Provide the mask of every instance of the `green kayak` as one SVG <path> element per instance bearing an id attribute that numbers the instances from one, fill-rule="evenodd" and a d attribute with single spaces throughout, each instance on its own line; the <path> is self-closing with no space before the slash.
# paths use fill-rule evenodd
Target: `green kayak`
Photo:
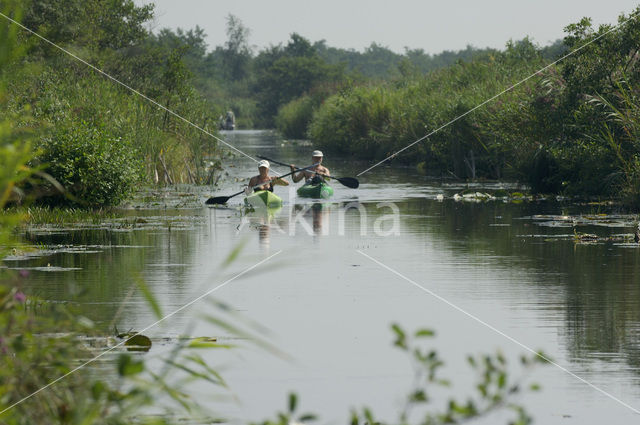
<path id="1" fill-rule="evenodd" d="M 246 206 L 245 209 L 245 216 L 254 219 L 256 219 L 262 223 L 265 219 L 268 220 L 278 215 L 278 213 L 283 209 L 282 205 L 277 206 L 267 207 L 254 208 L 256 207 Z"/>
<path id="2" fill-rule="evenodd" d="M 253 193 L 245 198 L 244 202 L 247 207 L 258 208 L 272 208 L 282 206 L 283 201 L 280 197 L 276 195 L 272 192 L 267 190 L 261 190 Z"/>
<path id="3" fill-rule="evenodd" d="M 316 184 L 306 183 L 302 186 L 297 189 L 298 196 L 308 198 L 320 198 L 327 199 L 333 196 L 334 192 L 333 188 L 325 182 L 321 182 Z"/>

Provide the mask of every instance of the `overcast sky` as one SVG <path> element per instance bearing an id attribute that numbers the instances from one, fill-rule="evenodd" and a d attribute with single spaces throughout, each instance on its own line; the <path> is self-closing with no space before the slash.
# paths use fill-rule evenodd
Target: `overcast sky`
<path id="1" fill-rule="evenodd" d="M 273 44 L 286 43 L 291 33 L 296 32 L 313 42 L 324 39 L 329 46 L 361 50 L 375 42 L 398 52 L 403 52 L 405 47 L 423 49 L 429 53 L 437 53 L 443 50 L 459 50 L 470 44 L 476 47 L 489 47 L 502 48 L 508 39 L 520 39 L 529 34 L 541 46 L 563 37 L 563 28 L 585 16 L 591 17 L 596 24 L 616 22 L 620 13 L 629 14 L 640 2 L 628 0 L 426 0 L 244 0 L 229 1 L 208 0 L 135 0 L 137 4 L 155 3 L 156 7 L 155 30 L 166 27 L 190 29 L 198 25 L 206 31 L 209 49 L 226 42 L 226 16 L 233 13 L 251 30 L 250 43 L 259 49 Z"/>

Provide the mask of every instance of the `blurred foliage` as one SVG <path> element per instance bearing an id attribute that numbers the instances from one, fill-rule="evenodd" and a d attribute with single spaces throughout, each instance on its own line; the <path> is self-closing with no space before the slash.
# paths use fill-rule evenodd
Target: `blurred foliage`
<path id="1" fill-rule="evenodd" d="M 524 407 L 512 401 L 521 393 L 540 391 L 540 385 L 527 379 L 527 375 L 535 365 L 548 363 L 548 358 L 541 352 L 528 356 L 520 356 L 520 367 L 523 371 L 523 375 L 516 380 L 506 358 L 499 352 L 493 355 L 467 356 L 467 362 L 476 377 L 475 390 L 477 394 L 462 401 L 450 398 L 442 409 L 432 408 L 432 387 L 450 388 L 452 383 L 440 377 L 439 373 L 445 363 L 436 350 L 425 342 L 436 336 L 432 329 L 418 329 L 412 335 L 397 324 L 393 324 L 394 346 L 403 351 L 410 360 L 414 374 L 413 383 L 404 401 L 404 406 L 397 421 L 388 423 L 404 425 L 412 424 L 421 425 L 431 425 L 461 423 L 487 416 L 496 410 L 505 409 L 512 410 L 516 416 L 507 423 L 514 425 L 529 425 L 534 421 Z M 292 423 L 306 423 L 317 420 L 316 415 L 307 413 L 301 414 L 297 413 L 298 399 L 296 393 L 289 394 L 288 408 L 283 412 L 277 413 L 275 419 L 268 419 L 255 425 L 288 425 Z M 350 424 L 383 425 L 387 423 L 376 419 L 374 409 L 366 407 L 359 410 L 352 411 Z"/>
<path id="2" fill-rule="evenodd" d="M 29 109 L 21 109 L 8 114 L 0 115 L 0 210 L 5 208 L 9 202 L 21 197 L 20 185 L 29 180 L 35 171 L 27 166 L 33 156 L 31 139 L 33 135 L 32 129 L 28 124 Z M 2 22 L 0 26 L 0 110 L 10 101 L 6 92 L 6 83 L 9 76 L 7 65 L 21 56 L 25 50 L 19 43 L 18 27 Z M 22 218 L 20 214 L 0 214 L 0 257 L 3 257 L 14 242 L 13 230 Z M 2 4 L 2 13 L 20 20 L 21 10 L 17 1 L 7 1 Z M 26 125 L 17 125 L 21 120 Z"/>
<path id="3" fill-rule="evenodd" d="M 197 380 L 199 391 L 205 388 L 208 395 L 207 400 L 223 401 L 229 396 L 226 382 L 207 360 L 216 356 L 202 356 L 204 350 L 230 349 L 228 345 L 215 343 L 216 338 L 209 338 L 208 344 L 192 344 L 190 338 L 182 338 L 174 342 L 171 350 L 153 356 L 153 367 L 143 353 L 149 350 L 152 341 L 147 337 L 133 332 L 121 335 L 121 340 L 108 335 L 89 319 L 78 314 L 65 304 L 45 301 L 20 290 L 22 275 L 10 277 L 2 271 L 4 279 L 0 289 L 0 366 L 0 422 L 9 425 L 42 423 L 53 424 L 182 424 L 186 418 L 209 424 L 216 417 L 213 411 L 218 403 L 199 404 L 193 389 Z M 161 313 L 153 296 L 143 284 L 139 283 L 149 306 L 159 317 Z M 214 318 L 222 323 L 226 321 Z"/>
<path id="4" fill-rule="evenodd" d="M 147 371 L 143 360 L 124 353 L 117 354 L 117 368 L 115 373 L 105 378 L 93 379 L 87 374 L 74 372 L 94 357 L 91 342 L 102 341 L 101 355 L 112 348 L 108 338 L 99 335 L 91 320 L 76 314 L 62 303 L 52 303 L 27 294 L 20 289 L 24 274 L 0 269 L 0 369 L 0 423 L 11 425 L 43 423 L 76 424 L 129 424 L 133 415 L 141 416 L 143 408 L 151 406 L 162 396 L 165 400 L 166 418 L 178 411 L 193 413 L 197 407 L 180 385 L 198 378 L 218 387 L 226 386 L 221 378 L 199 355 L 186 349 L 180 343 L 165 364 L 178 361 L 180 367 L 167 368 L 161 373 Z M 29 106 L 17 107 L 14 103 L 0 121 L 0 210 L 0 257 L 4 257 L 15 242 L 13 230 L 25 218 L 20 214 L 7 213 L 4 209 L 7 203 L 19 197 L 21 185 L 28 183 L 36 170 L 27 166 L 36 154 L 30 148 L 33 135 L 32 115 Z M 111 140 L 96 140 L 100 135 L 95 127 L 86 126 L 80 129 L 56 128 L 64 135 L 49 141 L 64 142 L 69 146 L 42 146 L 45 153 L 56 152 L 59 148 L 73 161 L 91 159 L 90 164 L 78 164 L 58 174 L 64 177 L 91 169 L 97 176 L 82 175 L 81 184 L 89 184 L 88 179 L 99 176 L 108 181 L 104 167 L 115 161 L 120 168 L 127 166 L 123 162 L 129 161 Z M 3 110 L 11 100 L 6 91 L 7 79 L 11 83 L 15 77 L 6 71 L 20 56 L 17 27 L 0 22 L 0 100 Z M 17 1 L 2 2 L 2 12 L 19 19 L 21 4 Z M 146 416 L 140 423 L 167 423 L 167 419 Z M 182 375 L 177 381 L 173 376 L 170 385 L 166 384 L 168 373 L 180 371 Z M 90 193 L 98 187 L 85 187 L 87 197 L 113 195 Z M 116 170 L 106 170 L 115 175 Z"/>

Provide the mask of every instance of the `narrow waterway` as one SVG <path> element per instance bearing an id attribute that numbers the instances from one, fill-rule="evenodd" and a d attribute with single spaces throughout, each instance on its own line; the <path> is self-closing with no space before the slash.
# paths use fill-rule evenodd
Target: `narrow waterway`
<path id="1" fill-rule="evenodd" d="M 369 406 L 382 420 L 395 420 L 413 384 L 413 374 L 408 357 L 393 345 L 392 322 L 411 332 L 424 327 L 437 331 L 430 343 L 447 362 L 440 374 L 453 382 L 450 389 L 432 388 L 433 407 L 438 407 L 453 393 L 462 401 L 473 392 L 474 375 L 466 362 L 466 355 L 501 351 L 513 366 L 513 378 L 519 375 L 518 357 L 527 349 L 542 350 L 566 371 L 551 365 L 537 367 L 525 378 L 540 383 L 543 390 L 517 397 L 540 424 L 638 423 L 640 416 L 628 406 L 640 410 L 640 248 L 630 237 L 635 216 L 617 215 L 614 206 L 578 205 L 560 201 L 494 200 L 479 202 L 453 198 L 456 193 L 516 191 L 515 187 L 497 184 L 467 185 L 424 178 L 409 169 L 384 166 L 362 176 L 357 191 L 334 183 L 335 198 L 317 204 L 296 197 L 293 189 L 276 187 L 285 206 L 268 214 L 244 212 L 240 195 L 223 208 L 207 208 L 202 204 L 208 196 L 234 194 L 256 170 L 251 159 L 235 158 L 222 187 L 154 191 L 144 208 L 127 210 L 128 224 L 61 229 L 31 229 L 28 240 L 47 249 L 36 256 L 8 259 L 4 265 L 29 272 L 23 284 L 44 298 L 77 302 L 88 317 L 106 328 L 141 329 L 156 321 L 133 280 L 142 276 L 168 314 L 206 291 L 214 290 L 212 297 L 231 306 L 230 313 L 202 300 L 146 332 L 155 341 L 149 356 L 170 349 L 178 335 L 209 336 L 238 343 L 239 348 L 228 352 L 201 353 L 219 366 L 236 398 L 218 403 L 214 409 L 229 417 L 254 421 L 264 419 L 285 407 L 288 391 L 298 392 L 302 410 L 319 413 L 321 423 L 346 424 L 351 408 Z M 226 141 L 251 154 L 260 154 L 304 166 L 310 163 L 311 146 L 283 140 L 272 132 L 238 131 L 225 134 Z M 197 318 L 210 313 L 244 327 L 283 353 L 279 354 Z M 353 176 L 368 166 L 327 156 L 323 163 L 337 176 Z M 504 411 L 477 423 L 507 423 Z M 222 265 L 231 251 L 240 246 L 240 254 L 227 266 Z M 269 260 L 237 278 L 237 274 L 271 256 Z M 178 202 L 183 193 L 196 198 L 197 202 Z M 288 172 L 285 167 L 272 166 L 273 171 Z"/>

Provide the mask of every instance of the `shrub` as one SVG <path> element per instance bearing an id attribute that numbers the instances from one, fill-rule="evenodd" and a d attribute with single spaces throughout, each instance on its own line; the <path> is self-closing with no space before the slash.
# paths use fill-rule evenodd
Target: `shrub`
<path id="1" fill-rule="evenodd" d="M 130 143 L 120 138 L 112 136 L 102 129 L 82 122 L 78 125 L 59 128 L 54 134 L 43 139 L 40 146 L 41 152 L 38 156 L 38 162 L 46 166 L 46 171 L 65 188 L 67 196 L 59 193 L 49 194 L 43 198 L 46 204 L 75 204 L 92 207 L 111 206 L 118 204 L 128 195 L 140 177 L 142 165 Z"/>
<path id="2" fill-rule="evenodd" d="M 311 121 L 314 109 L 316 106 L 313 98 L 309 96 L 304 96 L 295 99 L 279 108 L 276 118 L 276 127 L 285 137 L 301 139 L 306 137 L 307 127 Z"/>

